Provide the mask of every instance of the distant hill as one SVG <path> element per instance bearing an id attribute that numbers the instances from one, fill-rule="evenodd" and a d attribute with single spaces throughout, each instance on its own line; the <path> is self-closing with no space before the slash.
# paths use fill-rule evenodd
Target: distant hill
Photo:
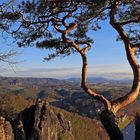
<path id="1" fill-rule="evenodd" d="M 122 78 L 118 79 L 114 79 L 101 77 L 89 77 L 91 78 L 87 78 L 87 82 L 90 83 L 113 83 L 111 82 L 116 83 L 131 83 L 132 81 L 132 79 L 128 78 L 120 79 Z M 70 78 L 66 80 L 70 82 L 72 83 L 72 82 L 76 83 L 80 83 L 80 78 Z"/>
<path id="2" fill-rule="evenodd" d="M 0 84 L 4 83 L 5 84 L 14 84 L 16 85 L 21 84 L 26 86 L 30 86 L 34 85 L 39 86 L 53 86 L 64 85 L 68 85 L 72 86 L 76 84 L 74 83 L 79 83 L 80 85 L 80 78 L 74 78 L 76 77 L 66 79 L 62 79 L 48 78 L 41 78 L 25 77 L 4 77 L 0 76 Z M 88 83 L 113 83 L 111 82 L 116 83 L 128 83 L 132 82 L 132 75 L 128 73 L 111 73 L 107 74 L 96 75 L 93 77 L 88 77 L 87 80 Z"/>
<path id="3" fill-rule="evenodd" d="M 102 104 L 101 104 L 87 95 L 82 89 L 80 85 L 80 79 L 78 78 L 72 78 L 63 80 L 51 78 L 30 78 L 4 77 L 0 77 L 0 94 L 20 95 L 27 99 L 35 99 L 39 97 L 40 98 L 49 102 L 53 105 L 64 109 L 65 110 L 69 111 L 74 112 L 80 115 L 85 116 L 92 118 L 97 116 L 101 110 L 102 106 Z M 90 87 L 94 89 L 97 92 L 103 95 L 109 99 L 112 100 L 122 96 L 129 92 L 130 87 L 131 89 L 130 79 L 120 80 L 113 80 L 101 77 L 97 77 L 93 78 L 92 77 L 87 80 Z"/>
<path id="4" fill-rule="evenodd" d="M 0 77 L 0 84 L 2 83 L 7 84 L 11 84 L 15 85 L 19 83 L 26 86 L 30 86 L 34 85 L 39 86 L 47 86 L 62 85 L 66 85 L 71 84 L 71 83 L 65 80 L 61 80 L 52 78 L 34 78 L 18 77 Z"/>

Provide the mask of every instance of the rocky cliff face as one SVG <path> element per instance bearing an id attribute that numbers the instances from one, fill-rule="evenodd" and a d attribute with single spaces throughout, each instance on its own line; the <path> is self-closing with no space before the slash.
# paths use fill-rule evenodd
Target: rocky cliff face
<path id="1" fill-rule="evenodd" d="M 67 135 L 67 138 L 70 140 L 74 139 L 73 138 L 71 132 L 71 127 L 70 122 L 65 120 L 62 116 L 61 114 L 55 114 L 48 104 L 48 103 L 40 101 L 42 100 L 37 100 L 36 104 L 27 109 L 26 109 L 20 113 L 19 114 L 13 123 L 13 129 L 10 124 L 10 123 L 5 121 L 3 117 L 3 120 L 1 124 L 0 122 L 0 140 L 58 140 L 61 135 L 62 138 L 62 135 Z"/>

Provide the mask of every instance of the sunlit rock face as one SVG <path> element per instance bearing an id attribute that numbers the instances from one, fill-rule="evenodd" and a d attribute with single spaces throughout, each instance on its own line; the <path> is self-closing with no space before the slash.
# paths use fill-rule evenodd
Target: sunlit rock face
<path id="1" fill-rule="evenodd" d="M 14 136 L 12 128 L 10 122 L 5 121 L 5 118 L 1 117 L 0 118 L 0 140 L 14 140 Z"/>

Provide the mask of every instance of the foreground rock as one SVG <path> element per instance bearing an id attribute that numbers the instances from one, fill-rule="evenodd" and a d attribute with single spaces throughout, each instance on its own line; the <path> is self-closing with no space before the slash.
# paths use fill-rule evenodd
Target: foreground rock
<path id="1" fill-rule="evenodd" d="M 36 105 L 32 105 L 31 107 L 26 109 L 20 113 L 18 115 L 13 123 L 13 128 L 12 128 L 10 123 L 5 121 L 5 119 L 4 118 L 0 118 L 0 140 L 57 140 L 64 137 L 68 140 L 73 140 L 73 137 L 71 131 L 71 126 L 70 122 L 65 120 L 61 114 L 55 114 L 48 104 L 48 103 L 42 101 L 38 99 L 36 103 Z"/>

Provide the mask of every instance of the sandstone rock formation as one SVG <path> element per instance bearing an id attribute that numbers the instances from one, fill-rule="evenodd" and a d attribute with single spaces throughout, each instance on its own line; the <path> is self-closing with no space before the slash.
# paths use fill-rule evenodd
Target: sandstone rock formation
<path id="1" fill-rule="evenodd" d="M 5 121 L 4 117 L 0 119 L 0 140 L 58 140 L 61 135 L 61 138 L 64 134 L 66 138 L 66 134 L 67 136 L 67 140 L 73 140 L 73 139 L 71 131 L 71 126 L 70 122 L 65 120 L 61 114 L 55 114 L 48 104 L 49 103 L 44 102 L 39 99 L 38 99 L 35 105 L 33 105 L 29 108 L 25 109 L 24 111 L 20 112 L 14 121 L 12 125 L 12 128 L 10 123 Z"/>

